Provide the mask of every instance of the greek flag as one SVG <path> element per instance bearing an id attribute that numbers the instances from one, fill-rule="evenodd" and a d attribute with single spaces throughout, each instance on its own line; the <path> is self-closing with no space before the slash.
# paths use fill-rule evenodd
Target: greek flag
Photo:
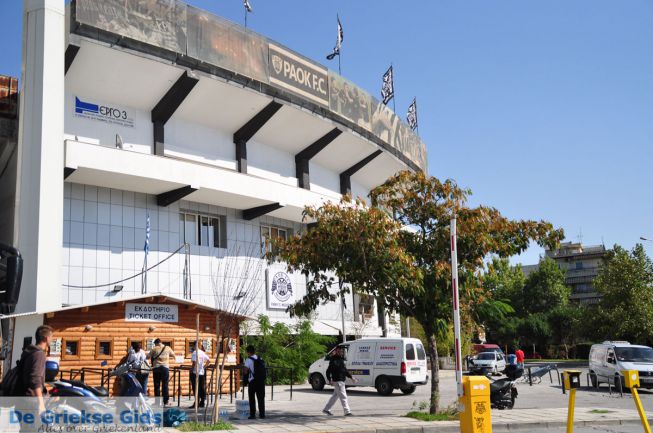
<path id="1" fill-rule="evenodd" d="M 145 237 L 144 250 L 146 259 L 149 252 L 149 244 L 151 228 L 150 223 L 150 219 L 149 212 L 147 213 L 146 222 L 146 228 Z"/>
<path id="2" fill-rule="evenodd" d="M 336 55 L 340 55 L 340 52 L 344 36 L 343 29 L 341 23 L 339 19 L 339 16 L 337 16 L 337 26 L 338 28 L 337 41 L 332 53 L 326 56 L 327 60 L 332 60 Z"/>
<path id="3" fill-rule="evenodd" d="M 252 8 L 250 2 L 249 4 L 249 0 L 243 0 L 243 6 L 245 7 L 246 11 L 251 13 L 252 12 Z"/>
<path id="4" fill-rule="evenodd" d="M 407 122 L 409 126 L 412 130 L 415 130 L 418 126 L 417 112 L 416 105 L 416 98 L 414 98 L 412 103 L 411 104 L 408 109 L 407 118 Z"/>
<path id="5" fill-rule="evenodd" d="M 383 76 L 383 82 L 381 91 L 382 101 L 385 106 L 392 99 L 394 95 L 393 72 L 393 68 L 391 65 Z"/>

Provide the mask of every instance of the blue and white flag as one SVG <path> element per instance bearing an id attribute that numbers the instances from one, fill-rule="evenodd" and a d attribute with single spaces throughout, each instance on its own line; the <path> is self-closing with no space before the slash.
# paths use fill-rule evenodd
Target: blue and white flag
<path id="1" fill-rule="evenodd" d="M 243 0 L 243 4 L 246 10 L 246 12 L 252 12 L 252 8 L 250 2 L 247 0 Z"/>
<path id="2" fill-rule="evenodd" d="M 147 213 L 146 222 L 145 242 L 144 247 L 145 257 L 146 259 L 149 251 L 149 244 L 151 228 L 150 223 L 150 219 L 149 212 Z"/>

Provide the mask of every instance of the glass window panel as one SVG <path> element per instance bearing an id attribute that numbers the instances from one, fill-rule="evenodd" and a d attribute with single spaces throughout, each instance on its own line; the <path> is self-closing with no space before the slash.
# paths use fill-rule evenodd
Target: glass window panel
<path id="1" fill-rule="evenodd" d="M 220 234 L 219 225 L 219 218 L 211 218 L 210 223 L 208 227 L 208 245 L 212 247 L 219 247 L 220 245 L 219 232 Z"/>
<path id="2" fill-rule="evenodd" d="M 209 236 L 209 218 L 205 216 L 201 216 L 201 235 L 199 240 L 199 244 L 205 246 L 212 246 L 210 243 L 210 239 L 213 238 Z"/>
<path id="3" fill-rule="evenodd" d="M 405 349 L 406 351 L 406 359 L 409 360 L 415 360 L 415 350 L 413 344 L 407 344 Z"/>
<path id="4" fill-rule="evenodd" d="M 197 215 L 191 214 L 186 214 L 185 219 L 185 242 L 186 242 L 192 245 L 198 245 L 197 238 Z"/>
<path id="5" fill-rule="evenodd" d="M 179 234 L 181 242 L 184 243 L 185 241 L 185 232 L 184 228 L 185 224 L 185 214 L 180 212 L 179 217 Z"/>

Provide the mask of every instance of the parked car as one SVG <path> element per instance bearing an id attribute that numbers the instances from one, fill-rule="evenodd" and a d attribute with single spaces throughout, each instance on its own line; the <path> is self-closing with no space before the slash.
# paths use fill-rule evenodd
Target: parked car
<path id="1" fill-rule="evenodd" d="M 426 354 L 422 343 L 419 339 L 411 338 L 365 338 L 341 344 L 337 347 L 344 347 L 346 368 L 359 381 L 355 383 L 348 378 L 346 382 L 346 386 L 364 386 L 375 387 L 378 393 L 382 395 L 390 395 L 394 389 L 399 389 L 405 394 L 412 394 L 418 385 L 428 384 L 428 378 Z M 326 383 L 326 371 L 328 367 L 331 354 L 335 348 L 330 353 L 314 362 L 309 369 L 309 382 L 314 390 L 322 390 Z"/>
<path id="2" fill-rule="evenodd" d="M 653 348 L 641 345 L 633 345 L 625 341 L 604 341 L 603 343 L 592 345 L 589 356 L 589 371 L 593 387 L 597 387 L 600 382 L 606 383 L 611 382 L 616 384 L 618 380 L 621 380 L 623 386 L 623 377 L 621 373 L 624 370 L 638 370 L 640 378 L 640 387 L 649 389 L 653 387 Z"/>
<path id="3" fill-rule="evenodd" d="M 477 355 L 473 360 L 473 366 L 477 368 L 483 368 L 488 369 L 491 373 L 496 375 L 503 371 L 506 367 L 506 362 L 505 357 L 502 353 L 491 351 L 489 352 L 482 352 Z"/>

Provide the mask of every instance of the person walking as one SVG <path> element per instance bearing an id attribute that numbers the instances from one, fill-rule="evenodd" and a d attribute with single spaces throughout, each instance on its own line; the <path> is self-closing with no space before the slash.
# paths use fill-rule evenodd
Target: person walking
<path id="1" fill-rule="evenodd" d="M 28 404 L 35 415 L 34 420 L 40 420 L 39 414 L 45 412 L 44 395 L 46 393 L 45 382 L 45 367 L 48 349 L 52 341 L 53 332 L 53 328 L 47 325 L 41 325 L 36 329 L 35 336 L 35 344 L 30 345 L 23 349 L 19 363 L 19 374 L 15 391 L 16 396 L 36 397 L 36 401 L 30 401 Z M 39 422 L 29 423 L 25 423 L 21 422 L 21 427 L 20 431 L 38 431 L 40 427 Z"/>
<path id="2" fill-rule="evenodd" d="M 137 372 L 135 375 L 143 390 L 143 395 L 147 397 L 148 389 L 148 380 L 150 369 L 150 367 L 147 361 L 147 353 L 141 348 L 141 343 L 137 341 L 132 341 L 128 353 L 127 362 L 133 365 Z"/>
<path id="3" fill-rule="evenodd" d="M 161 340 L 157 338 L 154 342 L 154 346 L 147 357 L 151 361 L 154 386 L 154 394 L 158 405 L 160 402 L 160 397 L 163 396 L 163 406 L 169 405 L 169 361 L 170 357 L 175 358 L 176 356 L 172 349 L 168 346 L 161 343 Z"/>
<path id="4" fill-rule="evenodd" d="M 358 380 L 352 376 L 346 368 L 344 356 L 344 351 L 342 347 L 337 347 L 331 357 L 329 363 L 326 373 L 327 379 L 330 385 L 334 386 L 334 391 L 323 410 L 323 413 L 329 415 L 333 415 L 330 409 L 335 404 L 338 399 L 340 399 L 344 412 L 345 416 L 352 416 L 348 401 L 345 384 L 346 378 L 351 378 L 354 382 L 358 382 Z"/>
<path id="5" fill-rule="evenodd" d="M 244 363 L 245 367 L 245 373 L 248 379 L 248 392 L 250 411 L 249 419 L 256 419 L 256 402 L 258 399 L 259 419 L 265 419 L 265 383 L 267 375 L 265 362 L 256 353 L 254 346 L 248 344 L 246 351 L 248 356 Z"/>
<path id="6" fill-rule="evenodd" d="M 517 349 L 515 352 L 516 360 L 518 368 L 524 369 L 524 362 L 525 356 L 523 351 L 519 348 L 517 348 Z"/>
<path id="7" fill-rule="evenodd" d="M 198 407 L 202 408 L 205 406 L 206 392 L 206 376 L 205 372 L 206 366 L 210 363 L 210 359 L 206 353 L 202 343 L 199 344 L 199 349 L 193 351 L 191 358 L 192 364 L 190 374 L 190 378 L 193 394 L 199 401 Z M 196 379 L 198 383 L 199 390 L 196 393 Z M 191 407 L 192 408 L 196 407 L 194 403 Z M 198 379 L 196 375 L 200 375 Z"/>

